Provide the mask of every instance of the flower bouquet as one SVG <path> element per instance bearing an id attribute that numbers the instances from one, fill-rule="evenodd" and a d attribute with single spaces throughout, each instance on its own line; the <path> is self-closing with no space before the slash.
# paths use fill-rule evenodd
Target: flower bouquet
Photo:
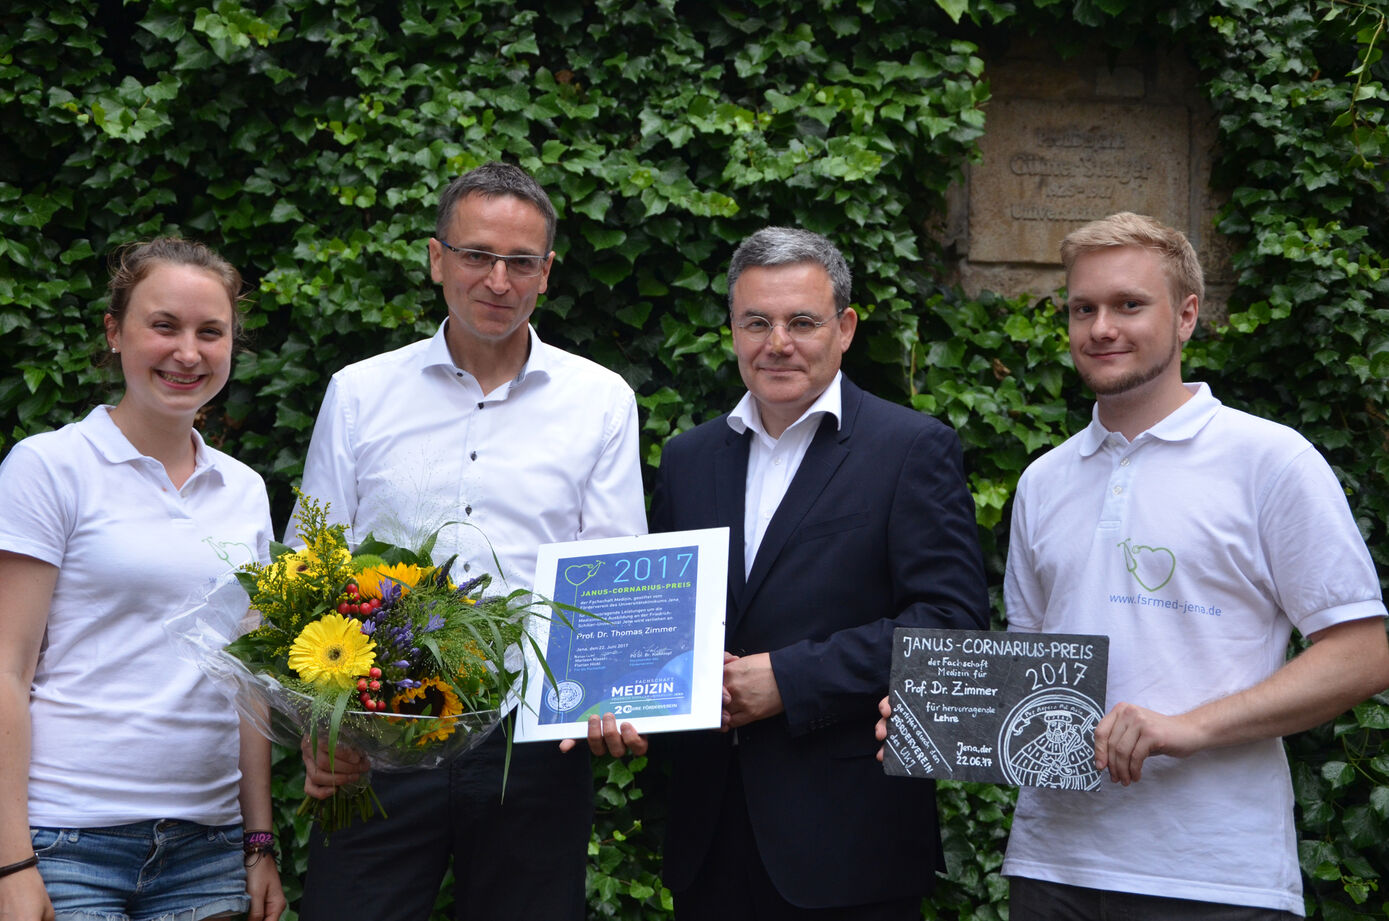
<path id="1" fill-rule="evenodd" d="M 374 771 L 436 766 L 481 740 L 499 721 L 507 695 L 525 674 L 515 647 L 530 640 L 523 621 L 539 601 L 524 590 L 488 596 L 489 575 L 457 585 L 450 580 L 450 563 L 433 566 L 430 556 L 437 533 L 415 552 L 369 537 L 353 552 L 347 546 L 344 526 L 327 524 L 327 508 L 302 494 L 296 521 L 302 549 L 274 544 L 269 564 L 249 563 L 196 607 L 170 624 L 170 633 L 195 650 L 199 666 L 223 687 L 232 690 L 238 710 L 272 740 L 297 748 L 305 737 L 315 748 L 322 739 L 331 751 L 344 744 L 366 753 Z M 326 800 L 306 798 L 299 811 L 311 815 L 328 834 L 381 809 L 367 781 L 339 790 Z M 222 632 L 239 597 L 241 618 L 233 639 Z M 508 648 L 517 665 L 508 667 Z"/>

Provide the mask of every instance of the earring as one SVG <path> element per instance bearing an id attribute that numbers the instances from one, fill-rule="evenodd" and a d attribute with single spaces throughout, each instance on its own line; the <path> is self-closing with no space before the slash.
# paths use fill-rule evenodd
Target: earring
<path id="1" fill-rule="evenodd" d="M 118 349 L 114 347 L 111 347 L 110 352 L 113 354 L 119 354 Z"/>

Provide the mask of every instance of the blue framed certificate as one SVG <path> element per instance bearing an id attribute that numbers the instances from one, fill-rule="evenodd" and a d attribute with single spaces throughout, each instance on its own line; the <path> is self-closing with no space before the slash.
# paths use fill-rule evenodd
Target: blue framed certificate
<path id="1" fill-rule="evenodd" d="M 527 649 L 528 684 L 517 722 L 517 740 L 531 741 L 586 737 L 588 717 L 610 712 L 642 733 L 717 728 L 721 719 L 724 624 L 727 593 L 728 528 L 721 528 L 542 545 L 537 557 L 536 592 L 581 612 L 556 608 L 547 617 L 534 617 L 529 631 L 543 651 L 554 681 L 542 672 L 532 649 Z"/>

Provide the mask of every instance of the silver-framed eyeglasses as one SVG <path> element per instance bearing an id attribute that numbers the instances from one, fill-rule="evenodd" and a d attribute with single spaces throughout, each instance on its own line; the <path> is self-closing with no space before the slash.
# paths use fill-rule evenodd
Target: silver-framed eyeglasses
<path id="1" fill-rule="evenodd" d="M 463 268 L 471 271 L 490 272 L 498 260 L 505 264 L 508 275 L 514 278 L 531 278 L 541 274 L 546 264 L 546 257 L 528 254 L 504 255 L 481 250 L 457 247 L 441 239 L 439 243 L 448 251 L 455 254 Z"/>
<path id="2" fill-rule="evenodd" d="M 756 316 L 749 317 L 735 324 L 748 338 L 759 341 L 768 338 L 775 327 L 782 326 L 791 338 L 797 340 L 806 340 L 814 336 L 818 329 L 830 322 L 829 320 L 819 320 L 810 316 L 798 315 L 792 317 L 783 323 L 773 323 L 764 317 Z"/>

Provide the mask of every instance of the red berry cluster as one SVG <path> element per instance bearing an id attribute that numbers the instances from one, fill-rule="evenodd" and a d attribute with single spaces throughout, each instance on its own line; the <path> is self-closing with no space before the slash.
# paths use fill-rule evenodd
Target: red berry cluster
<path id="1" fill-rule="evenodd" d="M 381 690 L 382 684 L 381 680 L 382 670 L 378 667 L 371 667 L 368 673 L 368 677 L 359 678 L 356 685 L 363 708 L 369 711 L 383 711 L 387 709 L 387 703 L 375 696 Z"/>
<path id="2" fill-rule="evenodd" d="M 359 594 L 359 587 L 354 583 L 349 581 L 344 590 L 343 599 L 337 607 L 337 613 L 344 615 L 368 616 L 382 607 L 382 601 L 378 598 L 362 599 Z"/>

